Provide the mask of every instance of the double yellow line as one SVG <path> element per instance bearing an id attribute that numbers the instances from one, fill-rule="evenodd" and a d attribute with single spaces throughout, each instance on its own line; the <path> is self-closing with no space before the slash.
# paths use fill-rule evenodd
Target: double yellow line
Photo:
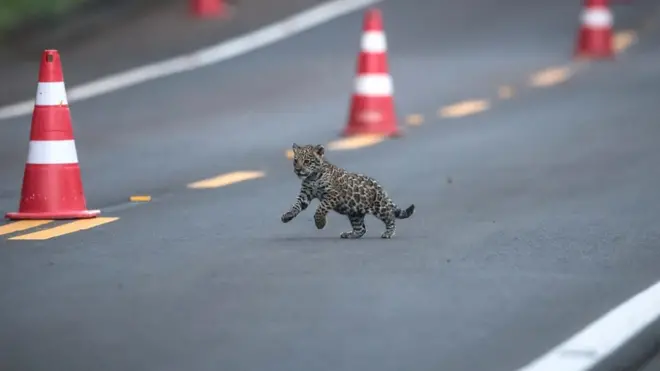
<path id="1" fill-rule="evenodd" d="M 9 240 L 45 240 L 76 232 L 93 228 L 105 224 L 113 222 L 119 219 L 118 217 L 97 217 L 95 218 L 78 220 L 44 229 L 38 228 L 43 226 L 55 223 L 55 220 L 23 220 L 0 225 L 0 236 L 10 235 L 15 233 L 35 229 L 39 229 L 29 233 L 17 235 L 9 238 Z"/>

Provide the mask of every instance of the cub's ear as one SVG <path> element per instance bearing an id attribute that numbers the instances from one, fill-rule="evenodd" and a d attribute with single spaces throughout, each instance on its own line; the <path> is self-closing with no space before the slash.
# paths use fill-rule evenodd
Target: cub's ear
<path id="1" fill-rule="evenodd" d="M 320 156 L 323 156 L 325 151 L 325 150 L 324 146 L 319 144 L 320 145 L 316 145 L 315 148 L 316 153 Z"/>
<path id="2" fill-rule="evenodd" d="M 296 149 L 300 148 L 299 145 L 298 145 L 295 143 L 292 144 L 292 149 Z"/>

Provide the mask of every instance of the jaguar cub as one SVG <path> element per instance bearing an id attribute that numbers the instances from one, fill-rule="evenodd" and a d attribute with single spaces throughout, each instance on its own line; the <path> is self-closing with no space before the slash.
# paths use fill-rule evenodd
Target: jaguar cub
<path id="1" fill-rule="evenodd" d="M 295 202 L 287 212 L 282 215 L 281 219 L 285 224 L 295 218 L 299 213 L 307 208 L 313 199 L 319 199 L 320 203 L 314 214 L 315 225 L 319 230 L 325 227 L 327 214 L 331 210 L 348 217 L 352 227 L 351 231 L 342 233 L 340 237 L 353 239 L 360 238 L 366 233 L 365 218 L 366 214 L 372 214 L 385 224 L 385 230 L 381 237 L 387 239 L 392 238 L 395 233 L 395 219 L 407 219 L 413 214 L 415 207 L 413 203 L 407 209 L 400 209 L 391 199 L 379 183 L 372 178 L 362 174 L 353 173 L 330 163 L 324 157 L 325 150 L 323 145 L 305 145 L 299 146 L 295 142 L 292 146 L 294 172 L 302 181 L 301 189 Z"/>

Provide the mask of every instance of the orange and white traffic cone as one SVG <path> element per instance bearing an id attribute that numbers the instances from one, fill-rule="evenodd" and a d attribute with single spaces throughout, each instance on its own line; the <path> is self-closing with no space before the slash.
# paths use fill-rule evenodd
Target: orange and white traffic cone
<path id="1" fill-rule="evenodd" d="M 46 50 L 42 53 L 35 105 L 32 117 L 28 157 L 25 165 L 19 210 L 5 214 L 7 219 L 72 219 L 93 218 L 100 214 L 100 210 L 87 210 L 77 153 L 59 53 L 55 50 Z"/>
<path id="2" fill-rule="evenodd" d="M 585 0 L 584 6 L 581 17 L 581 25 L 574 54 L 575 58 L 580 59 L 610 59 L 614 57 L 613 32 L 613 16 L 608 4 L 608 0 Z"/>
<path id="3" fill-rule="evenodd" d="M 360 51 L 357 66 L 357 75 L 353 94 L 351 99 L 348 122 L 342 134 L 343 136 L 366 135 L 376 134 L 386 136 L 398 136 L 402 134 L 398 127 L 393 96 L 393 82 L 389 70 L 387 54 L 387 42 L 383 27 L 382 16 L 380 10 L 374 8 L 367 10 L 364 17 Z"/>
<path id="4" fill-rule="evenodd" d="M 225 14 L 226 9 L 226 5 L 224 0 L 189 0 L 189 8 L 192 15 L 198 18 L 212 18 L 222 16 Z"/>

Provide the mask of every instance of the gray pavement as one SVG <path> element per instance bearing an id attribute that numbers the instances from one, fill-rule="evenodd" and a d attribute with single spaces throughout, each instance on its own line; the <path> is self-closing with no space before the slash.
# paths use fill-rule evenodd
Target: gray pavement
<path id="1" fill-rule="evenodd" d="M 91 26 L 89 32 L 75 34 L 71 37 L 60 37 L 47 34 L 13 42 L 17 47 L 0 47 L 0 77 L 3 87 L 0 91 L 0 106 L 34 98 L 41 51 L 48 48 L 58 49 L 61 53 L 65 79 L 69 87 L 124 70 L 196 50 L 245 33 L 267 25 L 295 13 L 322 3 L 327 0 L 227 0 L 228 11 L 224 17 L 211 19 L 196 19 L 188 13 L 187 0 L 163 0 L 158 4 L 124 10 L 126 1 L 121 1 L 114 5 L 105 5 L 113 12 L 94 14 L 92 21 L 84 19 L 80 22 L 94 22 L 97 17 L 98 27 Z M 147 0 L 154 4 L 156 0 Z M 52 34 L 58 34 L 56 28 Z"/>
<path id="2" fill-rule="evenodd" d="M 0 241 L 0 362 L 8 371 L 29 370 L 378 370 L 513 370 L 537 357 L 613 307 L 659 279 L 658 174 L 657 117 L 660 86 L 652 80 L 660 71 L 655 34 L 650 34 L 616 63 L 590 65 L 566 84 L 544 90 L 524 90 L 482 114 L 453 121 L 432 119 L 437 107 L 463 99 L 492 95 L 498 84 L 523 80 L 529 72 L 568 60 L 579 5 L 567 0 L 533 7 L 520 0 L 445 2 L 414 1 L 383 3 L 399 112 L 425 114 L 429 121 L 398 140 L 356 151 L 327 153 L 334 163 L 378 177 L 399 204 L 416 203 L 415 216 L 399 222 L 397 237 L 387 242 L 379 238 L 382 225 L 370 217 L 365 240 L 341 241 L 337 235 L 350 227 L 347 221 L 332 213 L 325 231 L 316 231 L 309 210 L 285 226 L 278 219 L 294 199 L 299 184 L 282 152 L 292 143 L 326 142 L 335 138 L 344 123 L 362 14 L 349 15 L 294 38 L 227 63 L 141 85 L 72 106 L 89 203 L 97 207 L 113 206 L 134 193 L 154 194 L 154 202 L 110 214 L 122 219 L 106 226 L 41 242 Z M 28 118 L 0 122 L 0 150 L 1 208 L 14 210 L 25 156 Z M 206 192 L 185 190 L 186 182 L 233 170 L 265 170 L 268 177 Z M 638 25 L 649 13 L 652 3 L 641 1 L 621 15 L 622 27 Z"/>
<path id="3" fill-rule="evenodd" d="M 646 363 L 640 371 L 653 371 L 660 370 L 660 352 L 652 358 L 648 363 Z"/>

